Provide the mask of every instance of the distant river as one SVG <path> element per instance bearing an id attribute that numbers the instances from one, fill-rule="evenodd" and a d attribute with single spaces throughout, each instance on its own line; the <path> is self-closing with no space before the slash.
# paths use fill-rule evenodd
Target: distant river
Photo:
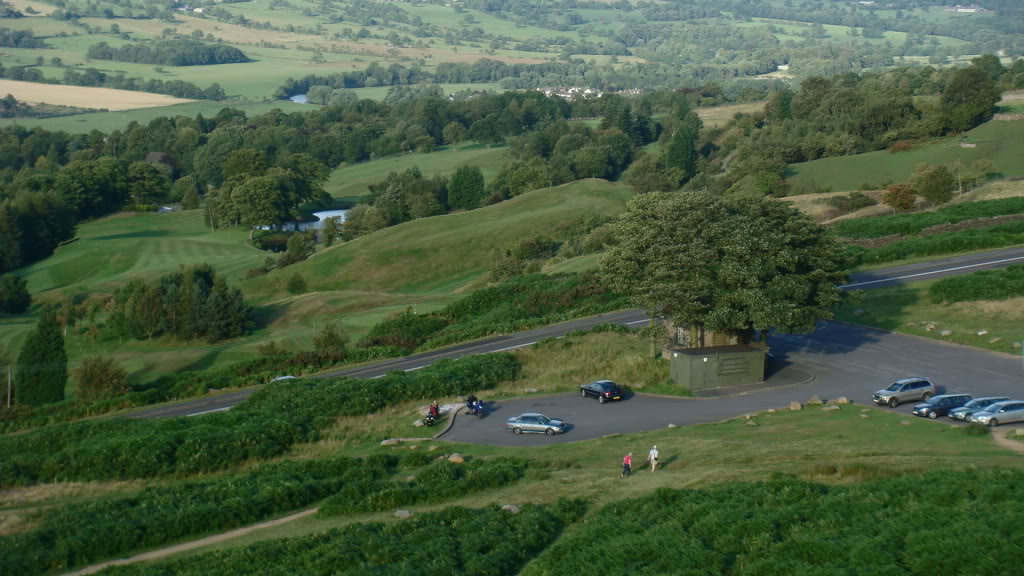
<path id="1" fill-rule="evenodd" d="M 288 99 L 294 102 L 303 104 L 308 103 L 307 94 L 299 94 L 291 97 Z"/>

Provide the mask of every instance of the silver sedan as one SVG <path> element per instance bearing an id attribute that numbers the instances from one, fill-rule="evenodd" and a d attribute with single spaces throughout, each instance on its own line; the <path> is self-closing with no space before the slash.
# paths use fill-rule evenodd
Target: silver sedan
<path id="1" fill-rule="evenodd" d="M 994 427 L 1004 424 L 1019 422 L 1024 422 L 1024 401 L 1018 401 L 1014 400 L 992 404 L 983 411 L 973 414 L 970 418 L 971 422 L 981 423 L 987 426 Z"/>
<path id="2" fill-rule="evenodd" d="M 519 416 L 510 418 L 506 422 L 506 430 L 511 431 L 517 435 L 525 433 L 543 433 L 549 435 L 559 434 L 564 432 L 566 428 L 565 423 L 560 420 L 551 419 L 540 413 L 526 413 Z"/>

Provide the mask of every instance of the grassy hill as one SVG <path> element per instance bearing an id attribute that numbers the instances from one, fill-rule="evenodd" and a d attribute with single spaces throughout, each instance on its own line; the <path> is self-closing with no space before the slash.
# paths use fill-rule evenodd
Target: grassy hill
<path id="1" fill-rule="evenodd" d="M 1009 178 L 1024 176 L 1024 123 L 1019 121 L 991 121 L 968 132 L 965 136 L 965 142 L 976 144 L 975 148 L 963 148 L 957 138 L 945 138 L 917 146 L 908 151 L 893 153 L 884 150 L 851 156 L 825 158 L 815 161 L 791 165 L 788 169 L 788 179 L 794 184 L 811 182 L 820 187 L 831 187 L 833 191 L 854 190 L 866 185 L 872 188 L 881 188 L 884 182 L 899 182 L 907 180 L 919 164 L 949 164 L 959 160 L 967 164 L 983 159 L 991 161 L 997 171 Z"/>
<path id="2" fill-rule="evenodd" d="M 290 274 L 301 273 L 306 279 L 312 291 L 353 289 L 405 293 L 437 293 L 463 290 L 484 275 L 491 262 L 493 249 L 538 233 L 552 234 L 559 225 L 571 223 L 588 214 L 614 215 L 622 211 L 632 192 L 627 185 L 592 179 L 528 193 L 502 203 L 477 210 L 417 220 L 384 229 L 319 253 L 305 262 L 252 281 L 246 285 L 247 291 L 262 297 L 285 292 L 285 284 Z"/>
<path id="3" fill-rule="evenodd" d="M 460 298 L 489 268 L 493 248 L 539 233 L 554 234 L 554 228 L 590 213 L 613 215 L 622 211 L 632 192 L 624 185 L 598 180 L 588 180 L 524 195 L 507 202 L 474 211 L 419 220 L 392 227 L 318 253 L 308 261 L 254 280 L 243 281 L 245 272 L 261 263 L 267 254 L 248 245 L 244 229 L 210 231 L 204 224 L 202 211 L 155 214 L 124 213 L 80 225 L 79 240 L 61 248 L 52 257 L 26 268 L 23 273 L 37 302 L 55 299 L 64 294 L 81 298 L 96 294 L 106 295 L 132 278 L 156 278 L 185 264 L 209 263 L 253 298 L 262 327 L 248 338 L 211 344 L 157 338 L 150 341 L 120 340 L 108 334 L 94 341 L 74 330 L 68 331 L 67 348 L 72 364 L 85 355 L 110 354 L 128 370 L 133 381 L 146 381 L 169 371 L 210 368 L 253 356 L 256 345 L 273 340 L 295 349 L 308 348 L 315 326 L 337 320 L 358 337 L 386 315 L 414 305 L 419 313 L 440 308 Z M 15 357 L 28 331 L 36 324 L 37 306 L 29 314 L 0 316 L 0 351 Z M 283 288 L 287 278 L 297 271 L 309 280 L 310 292 L 292 296 Z"/>

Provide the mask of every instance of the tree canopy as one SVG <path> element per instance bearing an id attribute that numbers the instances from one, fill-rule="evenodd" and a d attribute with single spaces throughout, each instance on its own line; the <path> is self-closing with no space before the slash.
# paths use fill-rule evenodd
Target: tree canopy
<path id="1" fill-rule="evenodd" d="M 601 274 L 615 291 L 631 296 L 637 305 L 677 323 L 691 324 L 715 331 L 776 330 L 787 333 L 806 333 L 813 330 L 818 320 L 832 318 L 832 310 L 843 298 L 838 286 L 846 281 L 847 260 L 840 244 L 810 218 L 789 205 L 769 199 L 725 199 L 700 192 L 658 193 L 640 195 L 631 200 L 626 213 L 612 225 L 617 242 L 601 261 Z"/>

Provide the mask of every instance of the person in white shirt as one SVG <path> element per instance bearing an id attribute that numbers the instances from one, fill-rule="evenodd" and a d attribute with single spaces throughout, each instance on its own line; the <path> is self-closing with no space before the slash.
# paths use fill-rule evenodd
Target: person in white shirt
<path id="1" fill-rule="evenodd" d="M 659 455 L 656 445 L 649 451 L 648 459 L 651 465 L 651 471 L 654 472 L 657 466 L 658 459 Z"/>

